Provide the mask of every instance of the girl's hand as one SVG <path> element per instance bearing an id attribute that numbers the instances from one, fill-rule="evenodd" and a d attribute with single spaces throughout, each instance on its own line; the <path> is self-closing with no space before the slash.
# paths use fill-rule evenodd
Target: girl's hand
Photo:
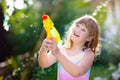
<path id="1" fill-rule="evenodd" d="M 46 38 L 43 42 L 42 46 L 43 50 L 49 51 L 48 50 L 55 52 L 53 51 L 56 51 L 58 49 L 57 44 L 57 43 L 53 37 L 49 37 L 51 38 L 49 39 Z"/>

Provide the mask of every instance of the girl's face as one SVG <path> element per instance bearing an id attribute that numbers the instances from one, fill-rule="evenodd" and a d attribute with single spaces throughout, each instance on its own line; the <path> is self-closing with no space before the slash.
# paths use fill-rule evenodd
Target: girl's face
<path id="1" fill-rule="evenodd" d="M 72 30 L 71 37 L 70 37 L 73 43 L 76 43 L 81 44 L 82 43 L 83 44 L 87 41 L 89 41 L 89 34 L 88 30 L 85 26 L 84 24 L 76 24 L 72 26 L 74 26 L 74 28 Z"/>

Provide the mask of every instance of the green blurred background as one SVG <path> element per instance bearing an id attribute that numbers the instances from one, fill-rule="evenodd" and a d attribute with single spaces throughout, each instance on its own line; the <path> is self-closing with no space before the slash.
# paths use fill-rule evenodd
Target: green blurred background
<path id="1" fill-rule="evenodd" d="M 37 61 L 38 53 L 40 47 L 43 40 L 46 36 L 46 33 L 43 27 L 41 16 L 45 13 L 49 15 L 53 21 L 55 25 L 55 26 L 60 33 L 62 40 L 66 30 L 70 25 L 73 20 L 86 14 L 92 15 L 93 16 L 98 20 L 100 27 L 101 34 L 100 38 L 101 44 L 101 51 L 99 55 L 97 57 L 91 69 L 91 71 L 90 80 L 120 80 L 120 41 L 120 30 L 120 0 L 0 0 L 0 80 L 57 80 L 57 64 L 52 65 L 52 66 L 46 69 L 44 69 L 40 68 Z"/>

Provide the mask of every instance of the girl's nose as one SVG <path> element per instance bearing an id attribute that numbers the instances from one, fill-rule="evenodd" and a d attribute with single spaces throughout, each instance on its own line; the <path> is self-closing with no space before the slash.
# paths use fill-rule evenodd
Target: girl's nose
<path id="1" fill-rule="evenodd" d="M 75 31 L 79 33 L 79 32 L 83 31 L 79 28 L 76 28 Z"/>

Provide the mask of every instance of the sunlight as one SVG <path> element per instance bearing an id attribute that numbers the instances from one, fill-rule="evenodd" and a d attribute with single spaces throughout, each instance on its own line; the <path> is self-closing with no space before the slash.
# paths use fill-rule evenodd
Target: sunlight
<path id="1" fill-rule="evenodd" d="M 26 6 L 26 4 L 24 4 L 24 0 L 15 0 L 17 1 L 11 0 L 6 0 L 8 6 L 17 8 L 18 9 L 24 9 Z"/>
<path id="2" fill-rule="evenodd" d="M 24 2 L 24 0 L 5 0 L 6 2 L 7 8 L 6 6 L 7 9 L 6 10 L 7 14 L 3 15 L 5 16 L 4 24 L 2 25 L 4 25 L 4 29 L 7 31 L 9 31 L 9 29 L 10 25 L 8 24 L 9 18 L 13 13 L 14 12 L 14 8 L 19 9 L 23 9 L 27 7 L 27 6 Z M 33 4 L 33 0 L 28 0 L 28 4 L 31 5 Z"/>
<path id="3" fill-rule="evenodd" d="M 14 6 L 15 8 L 19 9 L 23 9 L 27 6 L 24 4 L 24 0 L 16 0 Z"/>

